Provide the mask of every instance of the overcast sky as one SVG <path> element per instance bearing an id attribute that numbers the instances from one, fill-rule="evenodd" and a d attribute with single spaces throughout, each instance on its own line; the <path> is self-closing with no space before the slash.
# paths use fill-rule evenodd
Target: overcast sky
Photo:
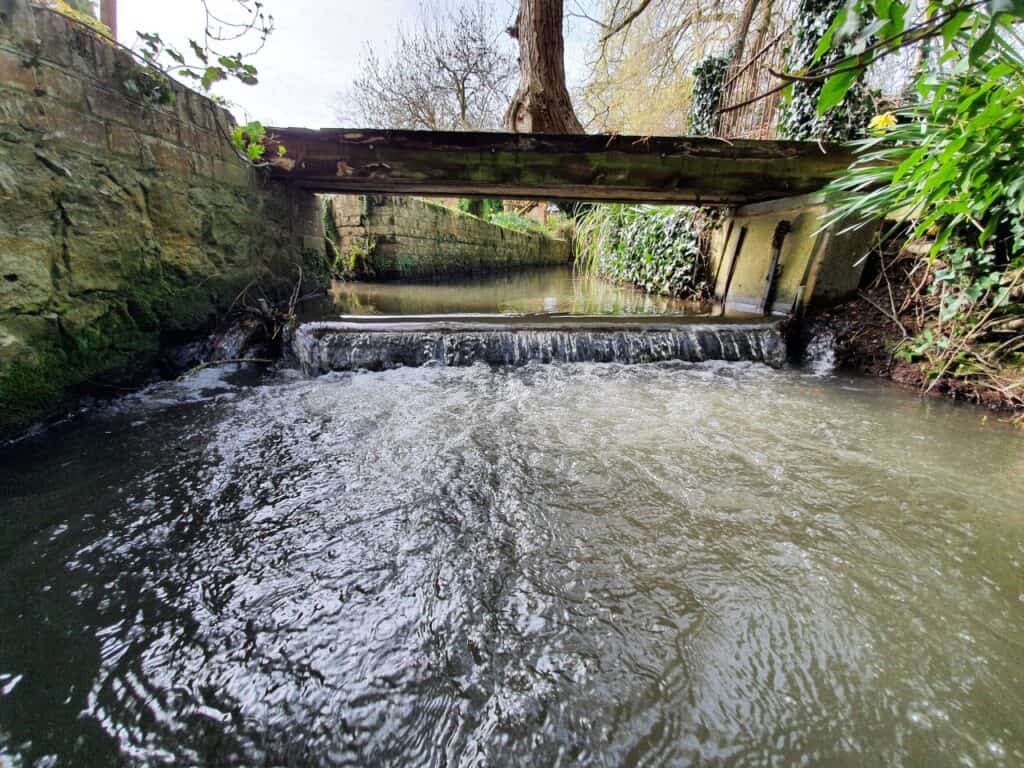
<path id="1" fill-rule="evenodd" d="M 214 90 L 236 104 L 239 116 L 260 120 L 266 124 L 284 126 L 323 127 L 336 126 L 335 107 L 338 92 L 345 90 L 358 73 L 359 59 L 367 44 L 385 51 L 400 22 L 411 23 L 416 17 L 422 0 L 265 0 L 265 9 L 274 16 L 276 28 L 263 51 L 251 61 L 259 68 L 259 85 L 249 87 L 234 83 L 221 85 Z M 119 0 L 118 32 L 121 43 L 132 46 L 138 30 L 159 33 L 185 50 L 188 38 L 201 34 L 204 19 L 200 0 Z M 570 25 L 566 53 L 567 75 L 571 85 L 582 81 L 587 47 L 593 36 L 592 25 L 582 22 Z M 496 17 L 510 24 L 515 15 L 516 0 L 485 0 L 493 5 Z M 228 10 L 233 0 L 211 0 L 211 8 Z"/>

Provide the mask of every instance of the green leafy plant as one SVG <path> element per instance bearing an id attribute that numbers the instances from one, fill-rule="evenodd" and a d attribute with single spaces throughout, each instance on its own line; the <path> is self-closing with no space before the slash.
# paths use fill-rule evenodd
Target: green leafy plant
<path id="1" fill-rule="evenodd" d="M 258 70 L 249 60 L 263 48 L 274 27 L 274 18 L 265 12 L 263 0 L 233 0 L 228 9 L 220 10 L 214 15 L 207 4 L 203 4 L 206 15 L 206 22 L 201 36 L 189 39 L 187 48 L 183 50 L 172 44 L 157 33 L 139 32 L 136 53 L 153 73 L 165 76 L 175 76 L 195 83 L 208 92 L 219 82 L 234 80 L 251 86 L 258 82 Z M 235 47 L 253 39 L 248 51 L 242 52 Z"/>
<path id="2" fill-rule="evenodd" d="M 480 199 L 460 198 L 457 202 L 457 209 L 461 212 L 479 216 L 480 218 L 489 219 L 494 215 L 503 212 L 503 204 L 501 200 L 495 199 Z"/>
<path id="3" fill-rule="evenodd" d="M 691 135 L 699 136 L 714 135 L 719 124 L 719 110 L 725 78 L 731 59 L 726 56 L 708 56 L 694 70 L 694 81 L 689 122 L 689 131 Z"/>
<path id="4" fill-rule="evenodd" d="M 502 210 L 491 215 L 488 219 L 491 223 L 504 228 L 520 232 L 530 232 L 542 229 L 540 225 L 525 217 L 511 211 L 506 211 Z"/>
<path id="5" fill-rule="evenodd" d="M 874 99 L 861 78 L 853 78 L 842 98 L 822 113 L 817 110 L 823 87 L 822 80 L 795 81 L 788 96 L 781 106 L 779 120 L 780 137 L 799 140 L 845 141 L 863 134 L 866 125 L 874 112 Z M 788 71 L 799 74 L 804 73 L 813 65 L 831 63 L 845 59 L 850 50 L 850 44 L 839 45 L 819 54 L 822 39 L 830 31 L 835 20 L 845 7 L 845 0 L 801 0 L 793 24 L 793 43 L 788 55 Z M 864 18 L 860 16 L 857 24 L 866 25 Z"/>
<path id="6" fill-rule="evenodd" d="M 265 127 L 259 121 L 252 121 L 244 125 L 235 127 L 231 134 L 231 141 L 236 150 L 245 156 L 247 160 L 255 165 L 266 165 L 266 158 L 268 147 L 272 146 L 277 157 L 284 157 L 287 153 L 286 147 L 267 134 Z"/>
<path id="7" fill-rule="evenodd" d="M 871 65 L 905 48 L 936 43 L 941 47 L 940 71 L 953 60 L 957 60 L 962 72 L 980 62 L 994 46 L 1005 50 L 1021 44 L 1014 26 L 1024 18 L 1024 0 L 953 0 L 926 0 L 922 11 L 915 14 L 913 3 L 900 0 L 847 0 L 820 38 L 809 68 L 788 73 L 789 89 L 796 83 L 820 83 L 817 111 L 823 115 L 842 101 Z M 923 56 L 919 82 L 934 74 L 927 56 Z"/>
<path id="8" fill-rule="evenodd" d="M 889 235 L 905 231 L 909 240 L 926 239 L 932 243 L 914 268 L 921 319 L 919 332 L 900 353 L 925 365 L 931 389 L 949 376 L 968 378 L 984 387 L 998 388 L 1008 401 L 1024 406 L 1024 373 L 1008 373 L 1024 348 L 1024 176 L 1021 172 L 1024 141 L 1024 43 L 1006 12 L 990 16 L 974 6 L 955 11 L 936 9 L 928 30 L 940 30 L 945 51 L 935 64 L 921 72 L 916 85 L 918 104 L 872 121 L 873 134 L 853 143 L 857 162 L 827 189 L 832 208 L 825 223 L 856 227 L 885 217 L 896 222 Z M 823 89 L 821 107 L 829 104 Z"/>
<path id="9" fill-rule="evenodd" d="M 374 238 L 368 236 L 361 242 L 353 243 L 345 257 L 345 262 L 342 269 L 338 270 L 336 264 L 336 269 L 344 278 L 369 278 L 374 276 L 376 271 L 373 265 L 373 257 L 377 244 Z"/>
<path id="10" fill-rule="evenodd" d="M 586 272 L 603 275 L 613 280 L 635 284 L 648 292 L 696 298 L 706 297 L 711 291 L 708 263 L 702 241 L 701 213 L 698 209 L 615 204 L 594 206 L 577 221 L 575 244 L 577 266 Z"/>

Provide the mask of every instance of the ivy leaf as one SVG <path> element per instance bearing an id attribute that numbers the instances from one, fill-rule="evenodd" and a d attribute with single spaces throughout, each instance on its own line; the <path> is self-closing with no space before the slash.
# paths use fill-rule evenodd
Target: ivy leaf
<path id="1" fill-rule="evenodd" d="M 841 102 L 860 74 L 859 68 L 834 74 L 825 82 L 820 94 L 817 107 L 818 114 L 823 115 Z"/>

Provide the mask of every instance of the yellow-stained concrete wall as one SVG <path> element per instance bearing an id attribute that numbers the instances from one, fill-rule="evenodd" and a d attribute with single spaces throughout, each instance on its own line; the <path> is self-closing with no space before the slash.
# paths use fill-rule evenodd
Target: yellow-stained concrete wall
<path id="1" fill-rule="evenodd" d="M 835 227 L 823 228 L 822 216 L 828 210 L 819 196 L 803 196 L 753 205 L 738 209 L 724 221 L 712 240 L 712 267 L 716 277 L 715 294 L 731 311 L 760 312 L 773 254 L 773 239 L 780 224 L 789 229 L 782 240 L 768 312 L 775 314 L 787 314 L 807 308 L 828 306 L 846 298 L 857 290 L 863 269 L 863 258 L 871 247 L 873 231 L 868 227 L 849 233 L 838 233 Z"/>

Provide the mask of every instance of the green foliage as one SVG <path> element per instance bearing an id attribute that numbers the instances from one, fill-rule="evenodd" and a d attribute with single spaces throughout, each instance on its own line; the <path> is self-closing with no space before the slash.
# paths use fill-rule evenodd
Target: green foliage
<path id="1" fill-rule="evenodd" d="M 514 231 L 537 234 L 552 238 L 566 240 L 571 238 L 575 227 L 574 222 L 560 213 L 549 215 L 545 224 L 513 211 L 506 211 L 502 209 L 488 216 L 487 220 L 491 223 Z"/>
<path id="2" fill-rule="evenodd" d="M 918 336 L 909 341 L 901 353 L 924 362 L 935 384 L 947 374 L 974 377 L 996 370 L 1024 347 L 1024 339 L 1005 318 L 1024 314 L 1020 300 L 1024 281 L 1024 176 L 1021 172 L 1024 141 L 1024 43 L 1010 26 L 997 38 L 988 38 L 994 24 L 976 12 L 951 16 L 940 71 L 923 71 L 917 81 L 918 104 L 872 121 L 876 135 L 854 142 L 858 161 L 827 189 L 833 206 L 828 222 L 844 222 L 850 227 L 881 218 L 897 218 L 913 238 L 933 238 L 933 246 L 918 266 L 919 282 L 933 298 L 925 306 L 925 321 Z M 982 344 L 993 334 L 1002 341 L 989 349 Z"/>
<path id="3" fill-rule="evenodd" d="M 780 109 L 779 131 L 780 137 L 799 140 L 845 141 L 863 134 L 865 125 L 874 113 L 873 98 L 860 77 L 861 70 L 850 70 L 825 83 L 821 81 L 795 82 L 787 99 Z M 818 54 L 822 41 L 833 29 L 833 22 L 844 10 L 844 0 L 801 0 L 793 25 L 793 44 L 789 53 L 788 72 L 803 76 L 813 64 L 829 65 L 845 59 L 850 50 L 850 45 L 841 45 Z M 820 102 L 822 111 L 817 110 Z"/>
<path id="4" fill-rule="evenodd" d="M 263 0 L 235 0 L 227 15 L 214 15 L 207 3 L 203 4 L 206 19 L 202 35 L 189 39 L 187 48 L 183 51 L 166 40 L 158 33 L 139 32 L 135 53 L 143 61 L 145 78 L 155 81 L 166 80 L 172 76 L 194 83 L 208 93 L 217 83 L 232 80 L 254 86 L 258 81 L 258 70 L 251 62 L 251 58 L 262 49 L 274 28 L 274 17 L 265 13 Z M 236 47 L 255 36 L 257 42 L 246 52 L 238 51 Z M 229 45 L 232 50 L 222 50 Z"/>
<path id="5" fill-rule="evenodd" d="M 616 204 L 593 206 L 577 223 L 575 244 L 577 265 L 586 271 L 636 285 L 649 292 L 698 298 L 707 296 L 711 290 L 707 259 L 702 245 L 700 215 L 696 209 Z"/>
<path id="6" fill-rule="evenodd" d="M 963 67 L 972 67 L 981 62 L 993 47 L 1007 49 L 1021 44 L 1013 25 L 1024 19 L 1024 0 L 993 0 L 989 2 L 965 2 L 961 0 L 926 0 L 923 13 L 915 4 L 901 0 L 847 0 L 820 38 L 811 61 L 812 66 L 805 71 L 795 73 L 822 82 L 817 111 L 822 114 L 846 97 L 863 71 L 873 63 L 906 47 L 940 41 L 944 53 L 939 62 L 963 61 Z"/>
<path id="7" fill-rule="evenodd" d="M 689 131 L 691 135 L 698 136 L 713 135 L 718 128 L 720 102 L 726 73 L 730 63 L 730 58 L 725 56 L 708 56 L 694 70 L 694 82 L 689 123 Z"/>
<path id="8" fill-rule="evenodd" d="M 267 153 L 268 145 L 275 146 L 274 153 L 279 157 L 284 157 L 287 153 L 286 147 L 279 143 L 274 143 L 272 137 L 267 135 L 265 127 L 259 121 L 251 121 L 245 125 L 234 127 L 231 136 L 233 146 L 251 162 L 256 165 L 263 164 Z"/>
<path id="9" fill-rule="evenodd" d="M 353 279 L 357 278 L 364 279 L 373 277 L 376 271 L 374 267 L 372 258 L 376 248 L 376 240 L 368 236 L 360 243 L 353 243 L 346 254 L 343 254 L 343 260 L 341 264 L 335 263 L 335 271 L 343 277 Z"/>
<path id="10" fill-rule="evenodd" d="M 520 232 L 532 232 L 543 228 L 539 224 L 529 219 L 514 212 L 502 210 L 491 215 L 487 220 L 491 223 L 512 230 Z"/>
<path id="11" fill-rule="evenodd" d="M 503 204 L 501 200 L 495 199 L 483 199 L 459 198 L 457 202 L 457 209 L 462 212 L 478 216 L 488 221 L 493 215 L 503 212 Z"/>
<path id="12" fill-rule="evenodd" d="M 100 22 L 96 17 L 94 5 L 90 0 L 55 0 L 54 6 L 57 11 L 87 26 L 105 36 L 110 37 L 110 29 Z"/>

